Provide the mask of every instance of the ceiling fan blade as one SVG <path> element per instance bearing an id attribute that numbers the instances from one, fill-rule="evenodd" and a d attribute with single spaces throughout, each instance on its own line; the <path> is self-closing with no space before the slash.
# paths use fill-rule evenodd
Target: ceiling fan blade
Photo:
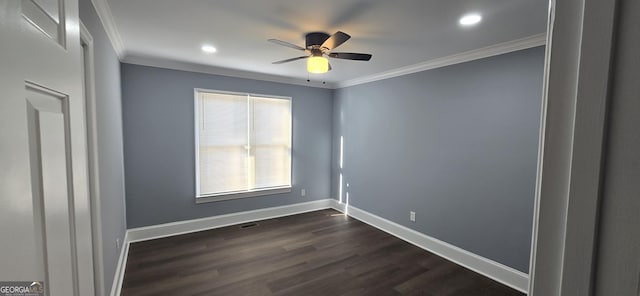
<path id="1" fill-rule="evenodd" d="M 302 57 L 297 57 L 283 60 L 274 62 L 271 64 L 281 64 L 298 60 L 303 59 L 309 58 L 309 56 L 300 56 Z"/>
<path id="2" fill-rule="evenodd" d="M 327 39 L 321 46 L 322 48 L 326 48 L 328 50 L 332 50 L 336 48 L 351 38 L 351 36 L 343 32 L 339 31 L 338 31 Z"/>
<path id="3" fill-rule="evenodd" d="M 353 60 L 364 61 L 368 61 L 372 58 L 372 54 L 354 53 L 350 53 L 338 52 L 336 53 L 331 53 L 327 54 L 328 56 L 332 58 L 343 59 Z"/>
<path id="4" fill-rule="evenodd" d="M 300 46 L 290 43 L 276 39 L 268 39 L 268 41 L 273 43 L 276 44 L 287 47 L 303 51 L 306 51 L 306 49 Z"/>

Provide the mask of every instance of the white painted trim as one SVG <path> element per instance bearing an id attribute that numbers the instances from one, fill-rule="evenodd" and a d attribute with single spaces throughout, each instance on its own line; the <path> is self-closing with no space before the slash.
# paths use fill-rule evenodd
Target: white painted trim
<path id="1" fill-rule="evenodd" d="M 342 88 L 405 75 L 418 72 L 439 68 L 456 64 L 485 58 L 539 46 L 544 45 L 546 40 L 546 33 L 543 33 L 535 35 L 502 43 L 501 43 L 478 49 L 473 50 L 440 58 L 430 60 L 420 63 L 383 72 L 353 79 L 341 82 L 337 84 L 337 88 Z"/>
<path id="2" fill-rule="evenodd" d="M 91 0 L 92 3 L 96 11 L 113 48 L 120 60 L 125 56 L 125 50 L 123 42 L 118 30 L 114 19 L 109 5 L 107 0 Z"/>
<path id="3" fill-rule="evenodd" d="M 131 229 L 127 230 L 124 240 L 122 249 L 116 269 L 110 296 L 120 296 L 129 249 L 131 243 L 195 232 L 255 221 L 263 220 L 292 215 L 329 208 L 332 208 L 332 199 L 323 199 L 314 201 L 242 212 L 228 214 L 199 219 L 175 222 L 150 226 Z"/>
<path id="4" fill-rule="evenodd" d="M 331 199 L 331 203 L 333 208 L 344 213 L 351 217 L 377 228 L 401 239 L 473 271 L 497 281 L 524 293 L 527 293 L 529 276 L 527 274 L 502 264 L 470 252 L 450 244 L 383 218 L 349 205 L 341 204 L 336 200 Z"/>
<path id="5" fill-rule="evenodd" d="M 94 51 L 93 38 L 84 24 L 80 21 L 80 32 L 81 48 L 83 52 L 83 85 L 85 100 L 85 109 L 87 133 L 88 169 L 90 196 L 91 212 L 92 244 L 94 268 L 94 288 L 96 296 L 101 296 L 105 294 L 104 271 L 103 246 L 102 233 L 101 202 L 99 186 L 100 187 L 98 152 L 96 113 L 95 78 Z"/>
<path id="6" fill-rule="evenodd" d="M 543 33 L 486 47 L 448 56 L 431 60 L 416 64 L 358 78 L 336 83 L 329 83 L 323 84 L 319 82 L 308 82 L 304 79 L 273 75 L 212 66 L 178 61 L 154 57 L 127 55 L 120 59 L 123 63 L 200 73 L 273 82 L 312 87 L 332 89 L 342 88 L 414 73 L 485 58 L 543 45 L 546 43 L 546 33 Z"/>
<path id="7" fill-rule="evenodd" d="M 616 15 L 616 1 L 582 0 L 556 1 L 551 0 L 548 29 L 549 41 L 546 52 L 538 166 L 536 185 L 529 295 L 557 296 L 562 295 L 590 295 L 594 293 L 596 274 L 597 245 L 602 193 L 603 151 L 606 140 L 607 108 L 611 77 L 610 70 L 617 20 Z"/>
<path id="8" fill-rule="evenodd" d="M 111 296 L 119 296 L 130 243 L 172 236 L 262 220 L 292 215 L 329 208 L 345 213 L 351 217 L 377 228 L 464 267 L 520 291 L 526 293 L 529 279 L 528 275 L 512 268 L 470 252 L 393 222 L 354 207 L 343 204 L 334 199 L 324 199 L 309 202 L 242 212 L 185 221 L 175 222 L 138 228 L 129 229 L 125 237 L 126 248 L 124 248 L 119 260 Z"/>
<path id="9" fill-rule="evenodd" d="M 395 77 L 442 67 L 489 57 L 534 47 L 544 45 L 546 40 L 546 33 L 542 33 L 473 50 L 430 60 L 419 63 L 353 79 L 340 82 L 307 82 L 305 79 L 267 74 L 186 62 L 171 60 L 164 58 L 145 56 L 127 55 L 125 46 L 120 35 L 107 0 L 91 0 L 115 51 L 121 62 L 125 63 L 184 71 L 266 81 L 311 87 L 331 89 L 337 89 Z"/>
<path id="10" fill-rule="evenodd" d="M 289 185 L 281 187 L 265 189 L 253 190 L 231 193 L 214 194 L 208 195 L 196 196 L 195 200 L 196 204 L 224 201 L 236 199 L 239 199 L 270 195 L 288 193 L 292 192 L 292 187 Z M 195 173 L 199 175 L 199 170 Z M 198 166 L 198 162 L 195 164 Z"/>
<path id="11" fill-rule="evenodd" d="M 308 202 L 288 205 L 222 215 L 198 219 L 168 223 L 144 227 L 129 229 L 127 232 L 129 238 L 128 242 L 136 242 L 166 237 L 229 226 L 248 222 L 275 218 L 313 211 L 330 208 L 332 207 L 331 199 L 324 199 Z"/>
<path id="12" fill-rule="evenodd" d="M 123 245 L 116 268 L 112 285 L 110 296 L 120 296 L 121 292 L 122 285 L 124 277 L 126 265 L 128 257 L 129 250 L 130 244 L 129 235 L 128 231 L 127 231 L 123 240 Z"/>
<path id="13" fill-rule="evenodd" d="M 281 76 L 233 69 L 193 63 L 171 60 L 156 57 L 127 55 L 120 59 L 124 63 L 175 70 L 200 73 L 247 79 L 249 79 L 288 84 L 319 88 L 332 89 L 336 89 L 336 84 L 328 82 L 324 84 L 315 81 L 307 82 L 306 79 Z"/>
<path id="14" fill-rule="evenodd" d="M 588 295 L 593 290 L 592 280 L 596 277 L 597 237 L 599 226 L 601 196 L 604 191 L 604 179 L 605 173 L 604 156 L 609 99 L 609 92 L 613 89 L 611 63 L 614 59 L 612 53 L 615 27 L 617 26 L 616 1 L 586 0 L 584 4 L 584 10 L 578 75 L 572 149 L 571 156 L 571 170 L 566 229 L 564 260 L 562 272 L 562 292 L 574 293 L 578 295 Z"/>
<path id="15" fill-rule="evenodd" d="M 555 16 L 553 11 L 554 3 L 550 0 L 550 5 L 548 13 L 547 28 L 547 37 L 545 52 L 545 56 L 542 92 L 539 129 L 539 135 L 536 170 L 536 180 L 534 198 L 533 220 L 532 225 L 530 258 L 529 273 L 529 285 L 528 290 L 530 295 L 534 295 L 534 285 L 536 278 L 535 266 L 537 258 L 537 244 L 538 230 L 540 223 L 539 219 L 540 207 L 541 177 L 542 177 L 544 153 L 545 141 L 546 122 L 548 107 L 548 102 L 546 94 L 548 92 L 550 59 L 550 51 L 553 46 L 552 31 Z"/>

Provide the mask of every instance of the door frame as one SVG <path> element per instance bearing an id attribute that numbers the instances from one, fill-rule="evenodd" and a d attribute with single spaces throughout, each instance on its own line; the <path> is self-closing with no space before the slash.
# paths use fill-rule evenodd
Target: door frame
<path id="1" fill-rule="evenodd" d="M 592 295 L 604 163 L 603 158 L 607 124 L 607 108 L 609 100 L 613 38 L 615 30 L 616 1 L 586 0 L 550 0 L 539 148 L 531 255 L 529 296 Z"/>
<path id="2" fill-rule="evenodd" d="M 81 41 L 83 76 L 83 85 L 85 100 L 85 108 L 87 139 L 89 189 L 89 193 L 91 205 L 92 240 L 93 250 L 94 276 L 95 296 L 101 296 L 105 294 L 103 251 L 101 208 L 99 169 L 99 162 L 98 158 L 99 152 L 97 132 L 96 109 L 95 82 L 94 45 L 92 36 L 84 24 L 80 21 L 80 43 Z"/>

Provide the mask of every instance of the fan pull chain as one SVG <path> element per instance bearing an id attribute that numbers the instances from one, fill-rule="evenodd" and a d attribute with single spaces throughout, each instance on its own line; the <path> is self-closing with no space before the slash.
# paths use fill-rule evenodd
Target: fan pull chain
<path id="1" fill-rule="evenodd" d="M 322 84 L 325 85 L 326 83 L 325 78 L 324 80 L 324 75 L 326 74 L 322 74 L 323 78 L 322 76 L 323 80 L 322 78 Z M 311 82 L 310 78 L 310 74 L 308 73 L 307 72 L 308 77 L 306 81 L 309 82 Z"/>

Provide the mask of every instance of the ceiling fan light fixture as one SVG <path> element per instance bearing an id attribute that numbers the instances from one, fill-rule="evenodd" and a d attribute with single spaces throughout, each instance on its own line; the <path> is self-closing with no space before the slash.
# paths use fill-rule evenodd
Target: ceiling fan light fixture
<path id="1" fill-rule="evenodd" d="M 313 56 L 308 58 L 307 63 L 307 70 L 309 73 L 320 74 L 328 72 L 329 68 L 329 64 L 328 59 L 322 56 Z"/>
<path id="2" fill-rule="evenodd" d="M 371 54 L 340 52 L 333 52 L 333 50 L 351 38 L 351 36 L 343 32 L 339 31 L 332 35 L 321 32 L 314 32 L 306 34 L 305 39 L 306 48 L 287 42 L 276 39 L 268 39 L 269 42 L 301 51 L 305 52 L 307 55 L 287 59 L 274 62 L 271 64 L 281 64 L 295 61 L 303 59 L 307 59 L 307 69 L 308 73 L 319 74 L 325 73 L 333 69 L 329 63 L 328 58 L 348 60 L 365 61 L 369 61 L 372 56 Z"/>

